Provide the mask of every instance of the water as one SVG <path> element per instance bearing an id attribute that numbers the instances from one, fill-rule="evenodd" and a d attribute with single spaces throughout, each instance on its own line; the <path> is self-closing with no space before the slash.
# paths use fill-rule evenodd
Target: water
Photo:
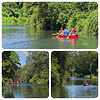
<path id="1" fill-rule="evenodd" d="M 52 87 L 52 97 L 57 98 L 94 98 L 98 97 L 98 81 L 94 79 L 90 79 L 76 78 L 72 77 L 70 80 L 70 83 L 66 85 L 59 87 Z M 92 83 L 92 85 L 86 86 L 81 85 L 83 84 L 82 80 L 87 80 L 88 83 Z"/>
<path id="2" fill-rule="evenodd" d="M 47 98 L 49 95 L 49 91 L 48 86 L 46 86 L 35 84 L 30 84 L 20 83 L 22 84 L 15 85 L 11 85 L 9 84 L 4 87 L 3 88 L 3 97 L 8 98 Z"/>
<path id="3" fill-rule="evenodd" d="M 52 35 L 52 33 L 55 33 L 55 31 L 43 30 L 45 31 L 41 30 L 42 31 L 38 30 L 35 30 L 34 28 L 15 26 L 3 26 L 2 29 L 2 47 L 5 49 L 96 49 L 98 46 L 98 39 L 96 37 L 92 37 L 88 38 L 89 37 L 84 38 L 79 36 L 79 39 L 78 40 L 72 39 L 67 39 L 59 38 L 55 38 L 57 37 Z"/>

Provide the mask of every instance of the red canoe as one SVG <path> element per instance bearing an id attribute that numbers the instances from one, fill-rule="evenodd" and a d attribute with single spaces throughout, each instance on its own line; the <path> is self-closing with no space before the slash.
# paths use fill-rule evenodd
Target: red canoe
<path id="1" fill-rule="evenodd" d="M 78 35 L 72 36 L 66 36 L 56 35 L 60 38 L 64 38 L 71 39 L 78 39 Z"/>
<path id="2" fill-rule="evenodd" d="M 11 84 L 21 84 L 19 83 L 8 83 Z"/>

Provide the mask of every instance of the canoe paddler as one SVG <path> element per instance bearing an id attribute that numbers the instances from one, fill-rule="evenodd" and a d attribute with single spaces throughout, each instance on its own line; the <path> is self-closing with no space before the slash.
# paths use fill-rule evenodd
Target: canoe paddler
<path id="1" fill-rule="evenodd" d="M 62 34 L 63 30 L 63 28 L 60 28 L 60 30 L 58 34 L 60 34 L 58 35 Z"/>
<path id="2" fill-rule="evenodd" d="M 19 84 L 18 80 L 17 83 Z"/>
<path id="3" fill-rule="evenodd" d="M 69 36 L 73 36 L 76 35 L 76 32 L 74 28 L 72 28 L 71 33 L 70 32 Z"/>
<path id="4" fill-rule="evenodd" d="M 68 36 L 69 35 L 69 31 L 67 27 L 66 27 L 64 31 L 64 36 Z"/>
<path id="5" fill-rule="evenodd" d="M 83 86 L 88 86 L 88 84 L 86 80 L 84 81 L 83 79 Z"/>
<path id="6" fill-rule="evenodd" d="M 62 33 L 58 35 L 67 36 L 69 35 L 69 31 L 67 27 L 66 27 Z"/>

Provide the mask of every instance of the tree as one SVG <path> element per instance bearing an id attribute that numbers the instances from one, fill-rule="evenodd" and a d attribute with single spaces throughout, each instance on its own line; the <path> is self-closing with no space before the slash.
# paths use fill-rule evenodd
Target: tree
<path id="1" fill-rule="evenodd" d="M 89 78 L 93 78 L 93 76 L 96 76 L 97 79 L 98 75 L 98 53 L 95 51 L 61 51 L 57 52 L 59 51 L 55 51 L 52 53 L 51 66 L 51 77 L 52 86 L 56 86 L 63 85 L 65 81 L 66 84 L 69 81 L 70 77 L 83 77 L 83 78 L 87 76 L 87 75 L 91 77 Z"/>
<path id="2" fill-rule="evenodd" d="M 77 33 L 83 36 L 84 36 L 85 33 L 85 36 L 98 36 L 98 3 L 96 2 L 4 2 L 2 5 L 2 13 L 3 25 L 5 25 L 10 24 L 8 25 L 14 24 L 19 25 L 22 23 L 24 24 L 21 24 L 27 26 L 31 26 L 37 29 L 52 29 L 57 30 L 62 27 L 63 28 L 68 27 L 69 30 L 74 27 Z"/>
<path id="3" fill-rule="evenodd" d="M 13 51 L 4 51 L 2 54 L 2 73 L 3 81 L 5 82 L 7 80 L 12 79 L 14 82 L 15 77 L 15 73 L 18 67 L 19 64 L 20 66 L 19 60 L 19 56 Z"/>
<path id="4" fill-rule="evenodd" d="M 60 75 L 58 71 L 59 70 L 61 66 L 58 64 L 56 63 L 58 62 L 57 58 L 52 57 L 52 59 L 51 66 L 52 64 L 51 69 L 51 85 L 54 86 L 59 86 L 61 84 L 60 81 Z"/>
<path id="5" fill-rule="evenodd" d="M 49 61 L 48 52 L 44 52 L 40 51 L 36 52 L 38 51 L 33 51 L 35 52 L 29 52 L 29 54 L 26 59 L 26 63 L 23 67 L 21 71 L 21 75 L 20 78 L 21 82 L 29 83 L 42 84 L 48 84 L 49 82 Z"/>

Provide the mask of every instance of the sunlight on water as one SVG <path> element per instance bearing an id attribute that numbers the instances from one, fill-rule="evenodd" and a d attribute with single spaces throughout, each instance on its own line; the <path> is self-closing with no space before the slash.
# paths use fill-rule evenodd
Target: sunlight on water
<path id="1" fill-rule="evenodd" d="M 3 26 L 2 33 L 3 33 L 2 36 L 2 47 L 5 49 L 96 49 L 98 46 L 98 39 L 96 37 L 84 38 L 79 36 L 78 40 L 73 39 L 57 38 L 51 34 L 55 32 L 54 31 L 44 30 L 36 30 L 32 28 L 28 28 L 16 26 L 13 27 L 9 26 Z"/>
<path id="2" fill-rule="evenodd" d="M 98 97 L 98 80 L 88 79 L 87 80 L 88 83 L 92 83 L 92 85 L 84 86 L 83 85 L 82 79 L 83 80 L 85 79 L 83 78 L 79 78 L 71 77 L 69 84 L 61 87 L 52 87 L 52 97 L 57 98 L 94 98 Z"/>

